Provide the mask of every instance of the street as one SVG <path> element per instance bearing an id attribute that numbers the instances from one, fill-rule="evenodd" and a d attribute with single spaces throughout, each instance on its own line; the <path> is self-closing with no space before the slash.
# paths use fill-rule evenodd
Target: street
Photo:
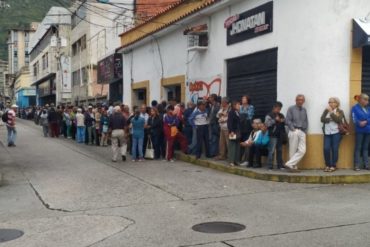
<path id="1" fill-rule="evenodd" d="M 146 161 L 141 163 L 125 162 L 111 163 L 110 148 L 81 145 L 63 138 L 58 139 L 44 138 L 40 127 L 31 122 L 19 120 L 17 148 L 0 147 L 1 156 L 0 171 L 4 176 L 4 183 L 0 190 L 0 228 L 10 228 L 22 230 L 24 234 L 21 238 L 0 244 L 2 247 L 15 246 L 90 246 L 97 247 L 110 246 L 150 247 L 179 246 L 234 247 L 259 246 L 370 246 L 370 236 L 368 232 L 370 225 L 370 185 L 313 185 L 280 183 L 260 181 L 223 173 L 181 162 Z M 223 234 L 208 234 L 192 231 L 192 225 L 211 221 L 223 221 L 239 223 L 245 225 L 246 229 L 240 232 Z M 6 144 L 5 127 L 1 127 L 1 141 Z"/>

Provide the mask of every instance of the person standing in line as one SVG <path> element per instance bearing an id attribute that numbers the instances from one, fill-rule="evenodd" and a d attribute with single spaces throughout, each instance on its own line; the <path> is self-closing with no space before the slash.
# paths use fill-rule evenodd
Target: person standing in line
<path id="1" fill-rule="evenodd" d="M 201 101 L 197 103 L 197 109 L 195 109 L 191 116 L 190 115 L 189 121 L 194 128 L 196 128 L 197 143 L 196 150 L 196 158 L 199 160 L 202 154 L 202 147 L 204 143 L 205 149 L 205 153 L 207 158 L 210 158 L 209 135 L 209 122 L 208 113 L 206 107 L 205 102 Z"/>
<path id="2" fill-rule="evenodd" d="M 143 143 L 143 147 L 142 149 L 144 154 L 145 154 L 147 142 L 148 141 L 149 129 L 147 127 L 149 117 L 148 110 L 146 104 L 142 104 L 140 108 L 140 117 L 144 119 L 145 123 L 144 136 Z"/>
<path id="3" fill-rule="evenodd" d="M 52 138 L 57 137 L 58 139 L 60 131 L 58 123 L 59 123 L 59 116 L 55 109 L 53 105 L 52 105 L 48 113 L 48 120 L 50 132 L 49 132 Z"/>
<path id="4" fill-rule="evenodd" d="M 151 110 L 151 115 L 148 121 L 149 134 L 152 141 L 152 145 L 154 149 L 154 159 L 158 160 L 159 158 L 160 160 L 161 152 L 161 148 L 160 137 L 163 133 L 163 121 L 160 117 L 157 108 L 153 107 Z"/>
<path id="5" fill-rule="evenodd" d="M 39 116 L 40 116 L 39 118 L 39 122 L 42 127 L 43 131 L 44 137 L 48 137 L 49 128 L 48 121 L 48 114 L 46 109 L 44 107 L 41 112 Z"/>
<path id="6" fill-rule="evenodd" d="M 120 106 L 115 106 L 114 109 L 114 113 L 110 116 L 109 123 L 109 129 L 111 133 L 112 149 L 113 156 L 112 157 L 112 162 L 117 162 L 117 159 L 119 148 L 121 152 L 122 161 L 126 161 L 127 144 L 124 142 L 125 130 L 127 131 L 126 120 L 123 116 L 121 110 Z M 120 148 L 119 146 L 120 143 Z"/>
<path id="7" fill-rule="evenodd" d="M 71 136 L 74 141 L 76 138 L 76 134 L 77 130 L 76 121 L 77 108 L 71 106 L 70 109 L 71 126 Z"/>
<path id="8" fill-rule="evenodd" d="M 368 151 L 370 140 L 370 109 L 368 105 L 369 103 L 369 96 L 366 94 L 362 94 L 357 97 L 358 103 L 352 107 L 352 115 L 353 121 L 355 125 L 355 133 L 356 131 L 355 139 L 354 162 L 354 171 L 361 171 L 361 155 L 363 160 L 364 169 L 369 170 L 369 166 Z"/>
<path id="9" fill-rule="evenodd" d="M 308 129 L 308 120 L 307 111 L 305 107 L 303 106 L 305 102 L 305 97 L 302 93 L 296 96 L 296 104 L 288 108 L 286 119 L 286 123 L 289 129 L 288 137 L 289 141 L 289 152 L 290 160 L 285 164 L 285 168 L 289 169 L 289 171 L 294 172 L 298 172 L 298 168 L 297 166 L 304 156 L 306 152 L 306 133 Z"/>
<path id="10" fill-rule="evenodd" d="M 15 145 L 17 135 L 16 126 L 16 114 L 18 107 L 18 106 L 14 104 L 10 107 L 12 108 L 6 112 L 7 114 L 7 120 L 6 124 L 7 128 L 7 137 L 8 147 L 16 147 L 16 143 Z"/>
<path id="11" fill-rule="evenodd" d="M 326 166 L 324 170 L 326 172 L 335 172 L 339 154 L 339 147 L 342 137 L 339 128 L 339 124 L 343 123 L 345 118 L 344 113 L 339 107 L 340 103 L 339 99 L 335 97 L 329 98 L 329 105 L 324 111 L 321 117 L 321 122 L 323 123 L 324 143 L 324 151 L 323 149 L 325 161 Z"/>
<path id="12" fill-rule="evenodd" d="M 164 121 L 163 126 L 165 138 L 167 142 L 166 145 L 166 160 L 170 162 L 174 162 L 173 158 L 174 150 L 174 145 L 175 141 L 178 141 L 180 145 L 182 152 L 187 153 L 187 142 L 185 136 L 179 131 L 178 127 L 180 123 L 178 116 L 173 113 L 174 109 L 174 105 L 169 105 L 167 108 L 167 112 L 164 117 Z"/>
<path id="13" fill-rule="evenodd" d="M 77 111 L 76 118 L 76 122 L 77 130 L 76 139 L 78 143 L 85 143 L 85 117 L 83 113 L 82 115 L 82 110 L 80 107 Z"/>
<path id="14" fill-rule="evenodd" d="M 183 133 L 185 136 L 187 140 L 187 143 L 192 143 L 192 135 L 193 128 L 189 122 L 189 119 L 194 110 L 195 106 L 192 101 L 191 103 L 191 101 L 187 103 L 187 109 L 184 111 L 183 116 L 184 125 L 183 129 Z"/>
<path id="15" fill-rule="evenodd" d="M 284 105 L 280 102 L 276 102 L 273 107 L 272 111 L 265 118 L 265 124 L 268 128 L 270 137 L 270 140 L 268 148 L 268 156 L 267 163 L 268 169 L 273 169 L 274 157 L 276 152 L 277 169 L 284 169 L 283 162 L 282 153 L 283 143 L 283 139 L 286 134 L 285 129 L 285 118 L 283 114 L 281 114 L 281 110 Z"/>
<path id="16" fill-rule="evenodd" d="M 251 105 L 251 100 L 249 96 L 248 95 L 244 95 L 241 99 L 240 112 L 239 110 L 240 116 L 240 129 L 241 141 L 243 142 L 247 140 L 252 130 L 252 121 L 255 114 L 255 109 L 253 105 Z M 246 148 L 245 150 L 244 148 L 240 150 L 240 159 L 241 161 L 246 160 L 246 152 L 245 154 Z"/>
<path id="17" fill-rule="evenodd" d="M 225 160 L 227 156 L 227 150 L 229 138 L 228 139 L 229 134 L 227 126 L 228 116 L 230 109 L 229 102 L 228 98 L 224 97 L 221 101 L 221 108 L 217 114 L 218 121 L 220 128 L 219 149 L 219 154 L 216 158 L 216 160 Z"/>
<path id="18" fill-rule="evenodd" d="M 228 139 L 229 139 L 228 148 L 228 156 L 229 164 L 230 166 L 239 165 L 240 157 L 240 117 L 239 113 L 240 107 L 240 103 L 237 101 L 233 101 L 231 107 L 231 109 L 228 115 L 227 125 L 229 134 Z"/>
<path id="19" fill-rule="evenodd" d="M 65 125 L 65 137 L 69 139 L 73 138 L 72 137 L 71 129 L 72 125 L 71 115 L 70 112 L 71 111 L 68 107 L 66 108 L 65 108 L 63 116 L 63 119 L 64 117 L 63 121 Z"/>
<path id="20" fill-rule="evenodd" d="M 210 157 L 214 157 L 218 155 L 219 153 L 219 145 L 220 131 L 220 127 L 218 121 L 218 117 L 217 115 L 220 109 L 220 104 L 217 100 L 217 97 L 218 98 L 216 94 L 212 94 L 209 98 L 209 128 L 209 149 L 210 147 L 209 153 Z"/>
<path id="21" fill-rule="evenodd" d="M 95 120 L 95 144 L 96 146 L 100 146 L 101 133 L 100 128 L 101 124 L 102 108 L 100 107 L 96 107 L 93 112 L 94 112 Z"/>
<path id="22" fill-rule="evenodd" d="M 102 146 L 106 147 L 107 145 L 108 136 L 109 128 L 109 119 L 107 111 L 107 109 L 103 108 L 102 113 L 100 124 L 100 129 L 101 135 L 100 146 Z"/>
<path id="23" fill-rule="evenodd" d="M 88 145 L 92 145 L 93 144 L 93 140 L 96 140 L 95 123 L 95 117 L 93 112 L 93 108 L 90 104 L 88 107 L 88 111 L 85 112 L 85 126 L 87 131 L 88 137 Z"/>
<path id="24" fill-rule="evenodd" d="M 131 118 L 132 132 L 132 161 L 134 162 L 138 161 L 140 162 L 144 161 L 143 149 L 144 135 L 144 130 L 146 126 L 145 122 L 145 118 L 141 117 L 140 115 L 141 115 L 139 110 L 136 110 L 133 118 Z"/>

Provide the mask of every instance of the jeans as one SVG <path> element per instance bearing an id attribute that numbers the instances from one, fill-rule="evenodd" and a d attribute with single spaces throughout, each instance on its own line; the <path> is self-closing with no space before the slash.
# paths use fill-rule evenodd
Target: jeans
<path id="1" fill-rule="evenodd" d="M 268 147 L 268 155 L 267 164 L 269 169 L 273 169 L 274 157 L 275 151 L 276 153 L 277 167 L 278 169 L 283 168 L 282 149 L 282 141 L 279 139 L 275 137 L 271 137 L 270 140 Z"/>
<path id="2" fill-rule="evenodd" d="M 11 127 L 7 126 L 7 130 L 8 134 L 7 137 L 8 145 L 14 145 L 16 140 L 17 134 L 15 127 Z"/>
<path id="3" fill-rule="evenodd" d="M 76 139 L 78 143 L 84 143 L 85 141 L 85 127 L 83 126 L 77 126 L 77 130 Z"/>
<path id="4" fill-rule="evenodd" d="M 361 165 L 360 157 L 362 154 L 363 161 L 365 168 L 369 167 L 368 154 L 368 150 L 370 139 L 370 133 L 356 133 L 355 138 L 355 142 L 354 161 L 354 166 L 359 169 Z"/>
<path id="5" fill-rule="evenodd" d="M 339 148 L 340 142 L 342 137 L 340 133 L 336 133 L 338 134 L 326 135 L 324 135 L 324 153 L 325 163 L 327 167 L 336 167 L 338 159 Z"/>
<path id="6" fill-rule="evenodd" d="M 265 146 L 253 144 L 249 149 L 249 153 L 248 164 L 249 167 L 259 168 L 262 167 L 261 157 L 265 150 L 266 151 L 268 147 L 269 146 Z M 256 161 L 256 163 L 253 162 Z"/>
<path id="7" fill-rule="evenodd" d="M 189 143 L 189 148 L 188 146 L 189 152 L 190 154 L 194 154 L 196 153 L 197 139 L 197 130 L 194 126 L 192 129 L 192 141 L 190 145 Z"/>
<path id="8" fill-rule="evenodd" d="M 214 124 L 210 124 L 209 127 L 209 134 L 210 132 L 209 139 L 209 153 L 211 157 L 218 155 L 219 151 L 219 146 L 220 132 L 220 128 L 218 123 Z"/>
<path id="9" fill-rule="evenodd" d="M 144 138 L 140 138 L 132 137 L 132 158 L 133 160 L 143 158 L 143 148 Z"/>
<path id="10" fill-rule="evenodd" d="M 49 131 L 49 126 L 47 125 L 42 125 L 44 137 L 48 137 Z"/>
<path id="11" fill-rule="evenodd" d="M 197 142 L 196 149 L 196 157 L 199 158 L 201 157 L 202 151 L 202 146 L 204 142 L 205 148 L 206 157 L 210 157 L 209 138 L 209 132 L 208 125 L 199 125 L 197 126 L 196 127 L 196 131 L 197 139 L 196 137 Z"/>

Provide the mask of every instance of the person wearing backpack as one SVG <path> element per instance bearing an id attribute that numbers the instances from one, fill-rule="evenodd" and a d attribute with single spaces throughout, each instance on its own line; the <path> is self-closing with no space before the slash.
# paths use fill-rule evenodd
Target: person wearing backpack
<path id="1" fill-rule="evenodd" d="M 7 116 L 6 123 L 8 135 L 8 140 L 7 138 L 8 143 L 8 147 L 13 147 L 17 146 L 15 144 L 17 134 L 16 129 L 16 114 L 18 106 L 14 104 L 14 105 L 11 106 L 11 109 L 5 112 L 6 116 Z"/>

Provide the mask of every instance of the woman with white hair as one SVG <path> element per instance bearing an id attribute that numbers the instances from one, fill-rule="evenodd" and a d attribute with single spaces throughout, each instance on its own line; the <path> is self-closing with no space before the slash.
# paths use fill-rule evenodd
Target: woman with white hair
<path id="1" fill-rule="evenodd" d="M 324 172 L 335 172 L 339 154 L 339 147 L 342 137 L 340 130 L 340 126 L 345 120 L 345 116 L 343 111 L 339 108 L 340 104 L 340 100 L 336 97 L 331 97 L 328 103 L 328 107 L 324 111 L 321 117 L 321 122 L 323 123 L 324 143 L 324 149 L 323 149 L 325 161 L 326 166 Z"/>
<path id="2" fill-rule="evenodd" d="M 84 143 L 85 141 L 85 117 L 83 113 L 82 115 L 82 109 L 80 108 L 78 108 L 76 116 L 76 124 L 77 128 L 76 139 L 77 143 Z"/>

